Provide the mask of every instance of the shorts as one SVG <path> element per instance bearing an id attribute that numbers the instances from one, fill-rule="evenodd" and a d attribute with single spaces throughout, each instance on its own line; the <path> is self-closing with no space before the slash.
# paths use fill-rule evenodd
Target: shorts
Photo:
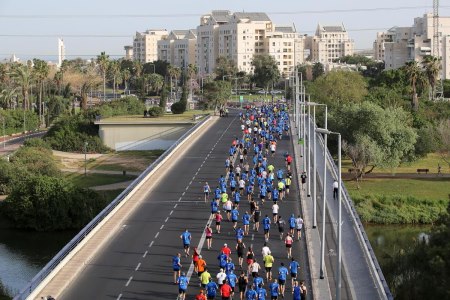
<path id="1" fill-rule="evenodd" d="M 220 220 L 218 223 L 216 220 L 216 225 L 220 225 L 221 224 Z"/>
<path id="2" fill-rule="evenodd" d="M 252 277 L 254 277 L 254 278 L 258 276 L 258 272 L 252 272 L 251 275 L 252 273 Z"/>
<path id="3" fill-rule="evenodd" d="M 288 189 L 290 188 L 290 185 L 286 185 L 285 188 Z"/>
<path id="4" fill-rule="evenodd" d="M 190 244 L 183 244 L 184 249 L 186 249 L 190 247 Z"/>
<path id="5" fill-rule="evenodd" d="M 292 248 L 292 244 L 286 244 L 286 248 Z"/>
<path id="6" fill-rule="evenodd" d="M 284 227 L 280 227 L 282 228 L 278 228 L 279 233 L 283 233 L 284 231 Z"/>
<path id="7" fill-rule="evenodd" d="M 273 216 L 277 216 L 279 214 L 277 213 L 273 213 Z"/>
<path id="8" fill-rule="evenodd" d="M 246 291 L 246 285 L 242 286 L 239 286 L 239 292 L 242 293 Z"/>
<path id="9" fill-rule="evenodd" d="M 244 254 L 243 252 L 237 252 L 237 256 L 240 258 L 243 258 Z"/>
<path id="10" fill-rule="evenodd" d="M 204 193 L 207 197 L 209 194 L 209 192 L 204 192 Z"/>
<path id="11" fill-rule="evenodd" d="M 291 165 L 291 162 L 287 162 L 287 165 Z"/>
<path id="12" fill-rule="evenodd" d="M 278 296 L 271 296 L 271 300 L 277 300 L 278 298 Z"/>
<path id="13" fill-rule="evenodd" d="M 226 211 L 227 213 L 231 213 L 231 209 L 228 210 L 227 208 Z"/>
<path id="14" fill-rule="evenodd" d="M 237 220 L 232 220 L 232 223 L 237 223 Z"/>
<path id="15" fill-rule="evenodd" d="M 296 228 L 297 232 L 301 231 L 302 228 L 297 228 L 297 230 Z"/>
<path id="16" fill-rule="evenodd" d="M 265 267 L 266 272 L 271 272 L 272 267 Z"/>
<path id="17" fill-rule="evenodd" d="M 181 293 L 185 294 L 186 293 L 186 289 L 183 289 L 179 288 L 179 294 L 183 294 Z"/>
<path id="18" fill-rule="evenodd" d="M 260 199 L 264 200 L 265 198 L 265 196 L 264 195 L 260 195 Z"/>
<path id="19" fill-rule="evenodd" d="M 259 221 L 259 216 L 256 216 L 255 214 L 254 218 L 254 222 L 258 223 Z"/>
<path id="20" fill-rule="evenodd" d="M 206 239 L 212 239 L 212 236 L 206 236 Z"/>
<path id="21" fill-rule="evenodd" d="M 271 153 L 274 154 L 275 152 L 275 150 L 271 150 Z"/>
<path id="22" fill-rule="evenodd" d="M 214 300 L 216 297 L 217 296 L 207 296 L 207 300 Z"/>
<path id="23" fill-rule="evenodd" d="M 285 285 L 286 280 L 284 280 L 278 279 L 279 286 L 280 285 Z"/>
<path id="24" fill-rule="evenodd" d="M 173 271 L 176 272 L 180 271 L 180 269 L 178 266 L 177 268 L 173 268 Z"/>
<path id="25" fill-rule="evenodd" d="M 264 229 L 264 233 L 266 234 L 269 233 L 269 229 Z"/>
<path id="26" fill-rule="evenodd" d="M 231 192 L 232 191 L 235 191 L 236 188 L 234 187 L 230 187 Z"/>
<path id="27" fill-rule="evenodd" d="M 293 277 L 293 279 L 297 278 L 297 273 L 290 273 L 292 279 Z"/>

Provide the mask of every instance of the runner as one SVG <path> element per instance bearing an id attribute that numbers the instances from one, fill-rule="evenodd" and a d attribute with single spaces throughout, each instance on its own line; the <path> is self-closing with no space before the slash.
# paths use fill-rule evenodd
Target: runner
<path id="1" fill-rule="evenodd" d="M 288 233 L 285 239 L 285 243 L 287 252 L 287 258 L 291 258 L 291 253 L 293 241 L 293 239 L 290 233 Z"/>
<path id="2" fill-rule="evenodd" d="M 253 214 L 254 225 L 253 228 L 257 233 L 259 230 L 260 221 L 261 211 L 258 205 L 256 205 Z"/>
<path id="3" fill-rule="evenodd" d="M 294 214 L 291 214 L 291 215 L 288 222 L 289 222 L 289 232 L 293 238 L 295 235 L 295 231 L 294 233 L 296 226 L 296 219 Z"/>
<path id="4" fill-rule="evenodd" d="M 224 243 L 223 247 L 221 248 L 221 252 L 225 254 L 227 257 L 227 258 L 229 257 L 231 253 L 231 249 L 228 247 L 227 243 Z"/>
<path id="5" fill-rule="evenodd" d="M 227 275 L 234 271 L 235 270 L 235 266 L 233 262 L 232 263 L 232 259 L 233 258 L 229 257 L 228 256 L 227 261 L 225 268 L 225 272 Z M 231 284 L 230 281 L 229 283 Z"/>
<path id="6" fill-rule="evenodd" d="M 265 241 L 267 242 L 269 240 L 270 234 L 270 227 L 271 223 L 270 219 L 267 214 L 264 219 L 262 221 L 264 231 Z"/>
<path id="7" fill-rule="evenodd" d="M 230 300 L 234 294 L 233 291 L 232 287 L 228 284 L 227 279 L 225 279 L 223 284 L 220 288 L 220 289 L 222 300 Z"/>
<path id="8" fill-rule="evenodd" d="M 205 272 L 206 268 L 207 265 L 205 260 L 202 257 L 202 255 L 199 255 L 199 258 L 197 262 L 197 267 L 198 277 L 202 277 L 200 276 Z M 208 279 L 205 283 L 205 286 L 208 281 Z"/>
<path id="9" fill-rule="evenodd" d="M 209 300 L 214 300 L 217 294 L 217 290 L 219 289 L 218 285 L 210 278 L 209 282 L 206 286 L 207 298 Z"/>
<path id="10" fill-rule="evenodd" d="M 288 272 L 287 268 L 284 265 L 284 263 L 281 263 L 279 268 L 278 285 L 279 283 L 280 293 L 283 298 L 284 298 L 285 286 L 286 281 Z"/>
<path id="11" fill-rule="evenodd" d="M 254 260 L 254 253 L 252 247 L 248 247 L 247 253 L 246 255 L 246 259 L 248 270 L 247 274 L 248 273 L 249 274 L 251 273 L 251 269 L 250 268 Z"/>
<path id="12" fill-rule="evenodd" d="M 281 216 L 279 216 L 278 219 L 277 223 L 278 229 L 280 236 L 280 240 L 284 240 L 283 239 L 284 232 L 285 224 L 284 218 L 283 220 Z"/>
<path id="13" fill-rule="evenodd" d="M 211 278 L 211 277 L 210 273 L 209 273 L 207 268 L 205 266 L 204 270 L 199 277 L 200 277 L 201 286 L 204 288 L 206 288 L 207 284 L 210 282 Z"/>
<path id="14" fill-rule="evenodd" d="M 278 283 L 277 284 L 277 279 L 274 279 L 272 283 L 269 286 L 270 293 L 271 297 L 272 300 L 277 300 L 280 293 L 280 287 Z"/>
<path id="15" fill-rule="evenodd" d="M 291 260 L 289 267 L 291 276 L 292 284 L 292 286 L 294 286 L 294 282 L 296 282 L 299 267 L 299 263 L 294 259 L 296 258 L 292 257 Z"/>
<path id="16" fill-rule="evenodd" d="M 265 300 L 267 296 L 267 292 L 263 287 L 262 285 L 259 285 L 256 291 L 257 293 L 258 298 L 256 299 L 261 300 Z"/>
<path id="17" fill-rule="evenodd" d="M 277 202 L 274 202 L 274 204 L 272 206 L 273 222 L 276 223 L 277 223 L 278 219 L 279 205 L 278 206 Z"/>
<path id="18" fill-rule="evenodd" d="M 207 299 L 204 293 L 204 291 L 202 288 L 199 293 L 199 294 L 196 295 L 195 300 L 205 300 Z"/>
<path id="19" fill-rule="evenodd" d="M 211 228 L 209 223 L 208 223 L 205 229 L 205 233 L 207 244 L 207 248 L 208 250 L 211 249 L 212 245 L 212 236 L 213 232 L 212 228 Z"/>
<path id="20" fill-rule="evenodd" d="M 185 253 L 186 258 L 187 257 L 190 256 L 189 253 L 191 239 L 191 235 L 188 231 L 188 229 L 185 229 L 185 233 L 184 231 L 180 236 L 181 241 L 182 240 Z"/>
<path id="21" fill-rule="evenodd" d="M 179 292 L 178 297 L 179 300 L 184 300 L 186 295 L 186 291 L 189 283 L 189 281 L 185 275 L 184 271 L 177 280 Z"/>
<path id="22" fill-rule="evenodd" d="M 231 220 L 233 224 L 233 229 L 236 229 L 238 219 L 239 215 L 239 212 L 236 206 L 234 206 L 233 209 L 232 208 L 230 215 L 231 213 Z"/>
<path id="23" fill-rule="evenodd" d="M 299 214 L 296 220 L 297 239 L 300 240 L 301 238 L 301 231 L 303 226 L 303 222 L 304 222 L 300 215 Z"/>
<path id="24" fill-rule="evenodd" d="M 252 263 L 250 267 L 251 273 L 253 278 L 257 277 L 259 273 L 261 267 L 260 266 L 256 259 L 254 258 Z"/>
<path id="25" fill-rule="evenodd" d="M 236 250 L 238 258 L 238 263 L 242 270 L 243 259 L 244 255 L 244 251 L 246 247 L 242 240 L 240 241 L 238 241 L 236 245 Z"/>
<path id="26" fill-rule="evenodd" d="M 209 198 L 209 195 L 211 191 L 210 187 L 208 183 L 209 182 L 206 182 L 203 188 L 204 196 L 204 198 L 205 204 Z"/>
<path id="27" fill-rule="evenodd" d="M 223 268 L 220 268 L 219 273 L 216 275 L 217 283 L 220 289 L 221 286 L 222 288 L 223 283 L 226 278 L 226 275 Z"/>
<path id="28" fill-rule="evenodd" d="M 272 278 L 272 267 L 274 262 L 274 258 L 271 254 L 270 251 L 268 254 L 263 257 L 264 267 L 265 265 L 266 279 L 268 283 Z"/>
<path id="29" fill-rule="evenodd" d="M 248 282 L 248 278 L 245 272 L 243 271 L 241 271 L 240 275 L 238 278 L 238 285 L 240 297 L 240 300 L 243 300 L 246 290 Z"/>
<path id="30" fill-rule="evenodd" d="M 244 230 L 240 227 L 239 226 L 236 230 L 235 228 L 235 233 L 237 242 L 242 242 L 244 234 Z"/>
<path id="31" fill-rule="evenodd" d="M 257 294 L 253 287 L 253 285 L 250 285 L 248 289 L 245 294 L 245 300 L 257 300 Z"/>
<path id="32" fill-rule="evenodd" d="M 211 208 L 211 216 L 214 216 L 217 212 L 219 208 L 218 201 L 216 200 L 212 200 L 210 204 Z"/>
<path id="33" fill-rule="evenodd" d="M 302 296 L 301 297 L 302 300 L 305 299 L 306 299 L 307 293 L 307 289 L 305 285 L 305 283 L 302 279 L 302 281 L 300 281 L 300 285 L 301 293 Z"/>
<path id="34" fill-rule="evenodd" d="M 177 284 L 177 278 L 180 277 L 180 271 L 182 266 L 181 263 L 181 254 L 179 253 L 175 256 L 173 256 L 172 263 L 173 268 L 174 284 Z"/>
<path id="35" fill-rule="evenodd" d="M 264 285 L 264 281 L 262 277 L 258 275 L 258 276 L 253 279 L 253 285 L 255 289 L 256 290 L 259 286 L 263 286 Z"/>
<path id="36" fill-rule="evenodd" d="M 243 220 L 244 231 L 244 235 L 248 235 L 249 233 L 249 229 L 250 219 L 251 217 L 247 210 L 243 216 L 242 220 Z"/>
<path id="37" fill-rule="evenodd" d="M 238 282 L 237 276 L 235 275 L 233 271 L 229 271 L 231 272 L 227 275 L 227 281 L 231 288 L 232 288 L 233 293 L 234 295 L 236 285 Z"/>
<path id="38" fill-rule="evenodd" d="M 216 215 L 215 213 L 216 230 L 217 233 L 220 233 L 221 227 L 221 222 L 223 218 L 220 211 L 217 211 Z"/>
<path id="39" fill-rule="evenodd" d="M 270 253 L 271 253 L 271 251 L 269 247 L 268 248 L 267 243 L 264 243 L 263 247 L 262 248 L 261 255 L 262 253 L 263 258 Z"/>
<path id="40" fill-rule="evenodd" d="M 200 255 L 198 251 L 197 247 L 194 247 L 194 249 L 192 257 L 192 262 L 194 266 L 194 272 L 198 272 L 197 265 L 199 258 Z"/>

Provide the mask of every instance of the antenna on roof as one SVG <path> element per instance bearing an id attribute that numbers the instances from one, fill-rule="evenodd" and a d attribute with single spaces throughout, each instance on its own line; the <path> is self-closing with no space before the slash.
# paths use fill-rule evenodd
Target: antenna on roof
<path id="1" fill-rule="evenodd" d="M 293 24 L 294 32 L 296 32 L 296 29 L 294 21 Z"/>

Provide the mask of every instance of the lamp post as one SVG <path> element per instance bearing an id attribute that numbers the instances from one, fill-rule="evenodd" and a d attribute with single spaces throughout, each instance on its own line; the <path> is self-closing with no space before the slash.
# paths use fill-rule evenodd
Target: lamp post
<path id="1" fill-rule="evenodd" d="M 342 249 L 342 233 L 341 235 L 342 227 L 342 205 L 341 201 L 342 187 L 341 161 L 341 134 L 336 132 L 332 132 L 327 129 L 317 128 L 316 131 L 317 133 L 321 133 L 326 135 L 331 134 L 338 136 L 338 235 L 337 233 L 338 241 L 337 267 L 336 282 L 337 280 L 336 293 L 336 299 L 339 300 L 341 299 L 341 277 Z"/>
<path id="2" fill-rule="evenodd" d="M 84 147 L 85 161 L 84 168 L 85 166 L 84 170 L 85 168 L 84 172 L 84 175 L 87 176 L 87 150 L 88 142 L 84 142 Z"/>

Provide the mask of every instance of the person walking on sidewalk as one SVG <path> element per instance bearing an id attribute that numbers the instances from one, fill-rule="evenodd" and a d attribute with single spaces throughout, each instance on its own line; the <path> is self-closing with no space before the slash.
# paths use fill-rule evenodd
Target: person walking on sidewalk
<path id="1" fill-rule="evenodd" d="M 333 185 L 333 199 L 336 200 L 338 199 L 339 185 L 337 181 L 338 180 L 334 180 Z"/>

